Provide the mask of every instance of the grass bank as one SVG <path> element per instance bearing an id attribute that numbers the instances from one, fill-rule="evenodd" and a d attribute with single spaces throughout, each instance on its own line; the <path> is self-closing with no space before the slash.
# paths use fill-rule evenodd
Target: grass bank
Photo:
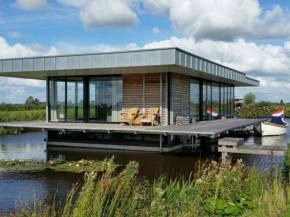
<path id="1" fill-rule="evenodd" d="M 28 121 L 45 120 L 46 116 L 46 110 L 44 109 L 41 109 L 37 110 L 26 110 L 12 111 L 0 110 L 0 122 L 7 122 L 24 121 Z M 19 129 L 0 129 L 0 135 L 13 134 L 17 134 L 21 132 L 21 130 Z"/>
<path id="2" fill-rule="evenodd" d="M 189 178 L 170 179 L 165 176 L 162 176 L 151 183 L 139 174 L 139 164 L 136 162 L 131 162 L 125 166 L 122 171 L 117 172 L 114 167 L 108 164 L 105 172 L 101 174 L 94 172 L 85 173 L 84 177 L 85 181 L 84 185 L 80 187 L 80 193 L 76 196 L 77 186 L 74 186 L 63 203 L 53 200 L 49 204 L 47 199 L 39 200 L 35 200 L 34 204 L 30 206 L 23 202 L 18 205 L 15 212 L 10 215 L 16 217 L 25 216 L 84 217 L 94 216 L 99 217 L 106 216 L 151 216 L 208 216 L 256 216 L 280 216 L 287 211 L 287 204 L 289 204 L 290 189 L 288 184 L 283 180 L 281 172 L 272 168 L 270 172 L 260 172 L 256 167 L 248 168 L 244 167 L 242 160 L 238 160 L 234 165 L 228 163 L 224 164 L 220 164 L 214 161 L 197 164 L 197 172 L 192 174 Z"/>

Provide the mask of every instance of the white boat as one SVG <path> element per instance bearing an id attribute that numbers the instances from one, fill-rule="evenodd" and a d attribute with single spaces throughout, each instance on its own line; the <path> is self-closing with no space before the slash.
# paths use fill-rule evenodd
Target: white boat
<path id="1" fill-rule="evenodd" d="M 262 122 L 261 124 L 256 126 L 256 129 L 261 136 L 273 136 L 284 135 L 286 134 L 289 127 L 289 124 L 281 118 L 279 117 L 272 117 L 271 122 Z"/>

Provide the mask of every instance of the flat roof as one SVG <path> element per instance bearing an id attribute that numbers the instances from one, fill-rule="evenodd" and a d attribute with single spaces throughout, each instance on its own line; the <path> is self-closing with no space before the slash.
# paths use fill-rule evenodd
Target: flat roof
<path id="1" fill-rule="evenodd" d="M 93 75 L 116 74 L 156 73 L 157 72 L 174 72 L 204 79 L 230 84 L 236 86 L 259 86 L 260 81 L 247 77 L 245 73 L 236 70 L 222 65 L 175 47 L 167 48 L 149 49 L 98 53 L 51 56 L 45 56 L 22 58 L 0 59 L 0 76 L 13 77 L 44 80 L 48 77 L 59 76 L 74 76 Z"/>
<path id="2" fill-rule="evenodd" d="M 0 127 L 9 128 L 25 128 L 32 129 L 55 130 L 60 131 L 64 130 L 69 131 L 81 131 L 92 132 L 129 133 L 146 134 L 181 135 L 194 135 L 210 137 L 216 137 L 220 134 L 228 131 L 247 126 L 260 123 L 267 119 L 225 119 L 223 120 L 215 120 L 200 122 L 196 124 L 192 124 L 179 126 L 175 125 L 155 126 L 122 126 L 119 124 L 107 124 L 85 123 L 77 123 L 55 122 L 36 121 L 30 122 L 14 122 L 0 123 Z"/>

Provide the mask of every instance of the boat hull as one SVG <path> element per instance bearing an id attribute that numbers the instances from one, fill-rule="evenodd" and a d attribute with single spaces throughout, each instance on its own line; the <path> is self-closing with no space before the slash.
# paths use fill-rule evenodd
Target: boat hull
<path id="1" fill-rule="evenodd" d="M 289 125 L 280 125 L 266 122 L 262 122 L 259 126 L 256 126 L 256 128 L 258 132 L 261 136 L 272 136 L 285 135 L 287 132 Z"/>

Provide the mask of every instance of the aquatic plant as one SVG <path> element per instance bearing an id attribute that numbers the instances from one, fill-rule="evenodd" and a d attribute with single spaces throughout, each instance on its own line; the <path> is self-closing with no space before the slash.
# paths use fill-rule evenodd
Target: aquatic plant
<path id="1" fill-rule="evenodd" d="M 50 170 L 66 172 L 80 173 L 87 172 L 93 172 L 91 171 L 97 172 L 106 170 L 109 166 L 113 168 L 120 166 L 114 162 L 114 156 L 110 159 L 106 159 L 102 161 L 94 160 L 87 160 L 83 159 L 79 161 L 65 161 L 61 159 L 53 159 L 49 161 L 36 159 L 16 160 L 15 159 L 9 160 L 8 159 L 0 161 L 0 172 L 7 172 L 28 171 L 32 172 L 39 171 L 43 171 L 48 169 Z"/>

